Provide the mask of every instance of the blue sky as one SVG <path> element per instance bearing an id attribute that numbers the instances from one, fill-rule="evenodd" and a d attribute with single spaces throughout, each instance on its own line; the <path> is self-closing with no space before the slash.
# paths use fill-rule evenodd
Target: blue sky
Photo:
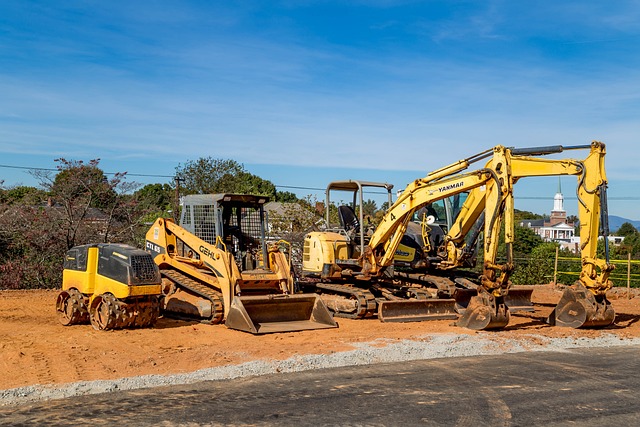
<path id="1" fill-rule="evenodd" d="M 302 196 L 316 192 L 308 188 L 324 188 L 329 181 L 350 178 L 392 182 L 398 189 L 430 171 L 499 144 L 507 146 L 581 145 L 597 139 L 606 143 L 611 214 L 640 220 L 640 157 L 637 147 L 640 123 L 640 3 L 629 1 L 393 1 L 108 1 L 4 1 L 0 5 L 0 165 L 53 168 L 55 157 L 83 160 L 99 158 L 105 172 L 127 171 L 132 174 L 173 175 L 178 164 L 201 157 L 231 158 L 244 164 L 246 169 Z M 516 208 L 545 213 L 550 210 L 558 179 L 531 179 L 517 184 Z M 36 183 L 23 169 L 0 167 L 0 177 L 6 186 Z M 568 213 L 575 213 L 574 178 L 562 178 Z M 135 176 L 130 179 L 143 183 L 166 182 L 171 178 Z M 571 151 L 562 157 L 582 157 L 582 153 Z"/>

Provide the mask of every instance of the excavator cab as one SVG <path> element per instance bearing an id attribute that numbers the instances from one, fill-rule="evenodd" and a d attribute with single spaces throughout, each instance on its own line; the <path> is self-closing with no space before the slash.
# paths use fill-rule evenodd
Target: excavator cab
<path id="1" fill-rule="evenodd" d="M 346 236 L 349 246 L 349 258 L 356 258 L 364 252 L 364 248 L 368 242 L 368 237 L 372 232 L 373 224 L 364 212 L 364 189 L 376 190 L 380 193 L 385 190 L 388 205 L 392 205 L 392 184 L 352 180 L 331 182 L 327 187 L 325 195 L 325 227 L 327 232 L 334 232 Z M 338 195 L 346 195 L 348 200 L 339 205 L 337 209 L 339 224 L 331 214 L 331 199 Z"/>

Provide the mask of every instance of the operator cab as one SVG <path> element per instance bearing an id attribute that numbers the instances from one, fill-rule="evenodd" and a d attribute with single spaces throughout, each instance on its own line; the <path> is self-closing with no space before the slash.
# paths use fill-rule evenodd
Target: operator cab
<path id="1" fill-rule="evenodd" d="M 392 184 L 353 180 L 330 182 L 326 189 L 325 212 L 326 231 L 331 231 L 343 235 L 347 238 L 349 249 L 349 258 L 358 258 L 364 251 L 364 247 L 368 244 L 370 236 L 373 232 L 375 227 L 372 221 L 371 215 L 365 214 L 365 203 L 371 203 L 370 199 L 364 200 L 364 193 L 386 195 L 387 208 L 392 205 Z M 336 222 L 331 200 L 340 200 L 337 209 L 337 215 L 338 221 Z M 341 198 L 346 197 L 346 202 Z"/>
<path id="2" fill-rule="evenodd" d="M 266 231 L 266 219 L 264 206 L 270 199 L 264 196 L 222 193 L 224 194 L 192 195 L 184 196 L 181 200 L 182 207 L 180 226 L 210 244 L 215 245 L 232 253 L 241 271 L 252 270 L 263 266 L 263 260 L 267 260 L 267 251 L 265 239 Z"/>

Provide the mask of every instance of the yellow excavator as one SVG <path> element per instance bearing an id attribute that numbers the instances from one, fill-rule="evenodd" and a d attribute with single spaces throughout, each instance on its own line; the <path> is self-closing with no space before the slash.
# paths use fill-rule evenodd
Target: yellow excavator
<path id="1" fill-rule="evenodd" d="M 383 318 L 386 307 L 398 306 L 400 316 L 411 317 L 412 305 L 417 318 L 426 307 L 415 301 L 390 301 L 384 291 L 374 296 L 385 276 L 393 278 L 389 271 L 408 224 L 417 210 L 435 202 L 465 191 L 469 194 L 438 253 L 437 267 L 442 270 L 459 266 L 469 252 L 465 239 L 482 216 L 484 239 L 484 255 L 483 272 L 478 278 L 477 296 L 472 299 L 457 324 L 473 329 L 498 329 L 508 325 L 509 313 L 505 300 L 511 286 L 509 278 L 513 270 L 512 246 L 514 235 L 513 206 L 513 186 L 520 178 L 528 176 L 577 175 L 583 269 L 579 281 L 565 292 L 550 319 L 551 323 L 571 327 L 608 325 L 614 320 L 614 313 L 604 294 L 612 286 L 608 278 L 612 267 L 608 260 L 595 259 L 601 213 L 606 218 L 606 177 L 604 169 L 605 145 L 595 141 L 592 145 L 565 147 L 560 146 L 518 149 L 498 146 L 435 171 L 409 185 L 390 208 L 357 259 L 348 258 L 348 242 L 344 235 L 330 231 L 309 233 L 306 237 L 303 270 L 305 275 L 318 277 L 321 281 L 317 286 L 330 307 L 355 317 L 364 317 L 377 308 L 378 316 Z M 551 154 L 574 149 L 591 149 L 590 155 L 584 160 L 559 160 L 531 157 Z M 498 237 L 501 223 L 504 219 L 507 263 L 497 264 Z M 490 157 L 485 167 L 471 172 L 466 171 L 471 164 Z M 603 223 L 606 235 L 606 219 Z"/>
<path id="2" fill-rule="evenodd" d="M 151 253 L 161 272 L 163 285 L 163 313 L 214 324 L 223 322 L 227 327 L 256 334 L 330 328 L 336 328 L 337 324 L 321 299 L 315 294 L 300 294 L 295 292 L 290 260 L 278 246 L 284 242 L 267 242 L 265 237 L 266 221 L 263 206 L 269 199 L 262 196 L 230 194 L 184 196 L 180 226 L 171 219 L 158 218 L 148 231 L 146 237 L 146 250 Z"/>
<path id="3" fill-rule="evenodd" d="M 397 301 L 396 303 L 385 302 L 383 311 L 378 313 L 381 320 L 399 322 L 453 318 L 464 312 L 472 296 L 476 296 L 479 283 L 468 269 L 476 267 L 477 243 L 482 219 L 470 214 L 463 203 L 469 197 L 482 197 L 484 192 L 473 193 L 462 189 L 459 193 L 426 205 L 414 213 L 394 254 L 393 265 L 388 270 L 392 277 L 384 275 L 379 278 L 380 282 L 386 281 L 387 299 Z M 344 235 L 348 244 L 348 258 L 353 259 L 361 255 L 375 227 L 368 216 L 364 215 L 364 193 L 386 194 L 387 206 L 391 206 L 393 185 L 388 183 L 352 180 L 330 182 L 326 188 L 324 230 Z M 531 299 L 533 286 L 512 286 L 506 298 L 511 311 L 534 311 Z M 453 263 L 448 261 L 445 242 L 454 238 L 458 246 L 464 243 L 464 249 Z M 337 215 L 331 215 L 332 199 L 347 200 L 336 207 Z M 421 299 L 421 310 L 414 304 L 404 304 L 407 298 Z M 308 277 L 319 277 L 307 268 L 302 271 Z M 457 219 L 455 234 L 448 234 L 454 223 Z M 378 284 L 376 291 L 382 287 Z"/>

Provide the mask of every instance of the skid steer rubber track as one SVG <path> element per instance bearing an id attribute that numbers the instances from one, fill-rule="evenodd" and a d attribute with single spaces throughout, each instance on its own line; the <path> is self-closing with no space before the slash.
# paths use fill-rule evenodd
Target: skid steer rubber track
<path id="1" fill-rule="evenodd" d="M 180 288 L 185 289 L 191 293 L 196 295 L 211 302 L 212 308 L 211 316 L 208 318 L 199 319 L 202 323 L 218 324 L 222 322 L 224 315 L 224 310 L 222 293 L 202 284 L 175 270 L 161 270 L 161 275 L 168 279 Z M 165 310 L 173 314 L 172 312 L 165 307 Z M 186 317 L 178 314 L 176 317 Z"/>

